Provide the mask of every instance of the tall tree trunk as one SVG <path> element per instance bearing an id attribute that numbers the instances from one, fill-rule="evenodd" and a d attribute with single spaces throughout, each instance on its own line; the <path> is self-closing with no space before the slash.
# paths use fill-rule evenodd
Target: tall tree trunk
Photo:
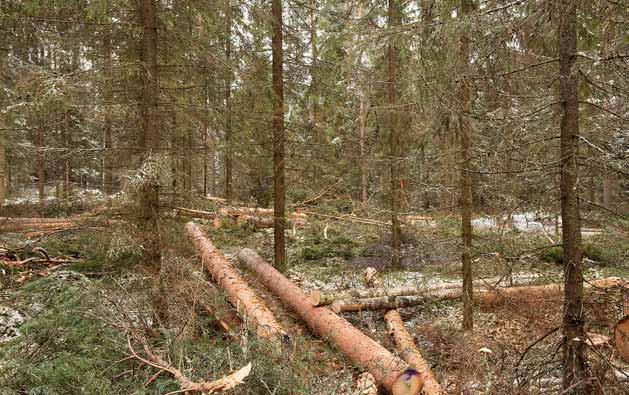
<path id="1" fill-rule="evenodd" d="M 398 0 L 388 0 L 388 23 L 390 31 L 389 35 L 388 52 L 387 56 L 388 60 L 388 74 L 387 93 L 389 109 L 388 114 L 389 140 L 391 182 L 390 189 L 390 195 L 392 226 L 392 254 L 391 267 L 396 268 L 401 268 L 401 228 L 399 220 L 399 215 L 401 199 L 401 166 L 400 143 L 399 118 L 397 110 L 397 91 L 396 87 L 397 81 L 396 75 L 397 71 L 398 51 L 398 36 L 397 32 L 393 31 L 401 22 L 399 6 Z"/>
<path id="2" fill-rule="evenodd" d="M 283 27 L 282 0 L 272 0 L 273 31 L 272 40 L 272 74 L 274 97 L 273 103 L 274 107 L 273 121 L 274 139 L 274 156 L 274 265 L 281 270 L 285 269 L 286 261 L 285 238 L 285 146 L 284 111 L 283 76 Z"/>
<path id="3" fill-rule="evenodd" d="M 564 253 L 564 303 L 563 326 L 564 335 L 563 356 L 563 386 L 566 393 L 575 394 L 589 394 L 586 367 L 583 304 L 583 283 L 580 212 L 578 201 L 578 167 L 577 163 L 579 123 L 578 112 L 578 69 L 573 69 L 577 55 L 577 38 L 576 15 L 578 2 L 567 0 L 559 0 L 558 4 L 559 28 L 558 43 L 559 47 L 561 120 L 560 127 L 561 152 L 560 157 L 561 170 L 560 191 L 562 226 L 562 241 Z"/>
<path id="4" fill-rule="evenodd" d="M 225 197 L 229 203 L 232 199 L 232 174 L 233 170 L 232 157 L 232 119 L 231 96 L 231 87 L 233 76 L 231 53 L 232 51 L 232 17 L 231 0 L 226 0 L 225 13 L 225 44 L 226 70 L 224 95 L 225 101 L 225 163 Z"/>
<path id="5" fill-rule="evenodd" d="M 141 68 L 140 73 L 142 80 L 141 103 L 141 117 L 142 127 L 140 139 L 141 155 L 141 165 L 152 158 L 158 152 L 160 145 L 159 133 L 157 127 L 159 86 L 157 62 L 158 41 L 157 26 L 157 5 L 155 0 L 142 0 L 142 21 L 143 27 Z M 159 232 L 159 185 L 156 174 L 150 174 L 144 181 L 139 194 L 140 221 L 144 231 L 145 240 L 143 260 L 148 269 L 158 283 L 161 265 L 161 246 Z M 166 304 L 161 284 L 158 284 L 158 289 L 153 297 L 153 305 L 157 317 L 163 320 L 166 315 Z"/>
<path id="6" fill-rule="evenodd" d="M 463 304 L 463 320 L 462 325 L 464 330 L 473 330 L 473 296 L 471 252 L 472 244 L 472 225 L 471 221 L 472 211 L 472 179 L 470 170 L 470 141 L 471 127 L 469 119 L 471 96 L 469 79 L 465 75 L 469 72 L 470 52 L 470 37 L 466 27 L 461 36 L 460 54 L 462 66 L 462 73 L 460 85 L 460 99 L 461 107 L 459 115 L 459 123 L 460 153 L 462 161 L 460 173 L 460 197 L 461 219 L 461 230 L 463 249 L 461 258 L 462 262 L 463 290 L 462 296 Z M 473 0 L 461 0 L 462 18 L 467 18 L 474 11 L 475 7 Z"/>
<path id="7" fill-rule="evenodd" d="M 112 86 L 112 42 L 111 38 L 112 32 L 112 28 L 108 27 L 103 39 L 104 63 L 105 82 L 103 86 L 103 96 L 105 103 L 103 142 L 104 151 L 103 160 L 103 190 L 106 196 L 113 194 L 113 156 L 111 151 L 112 147 L 112 131 L 111 112 L 112 96 L 111 92 Z M 107 9 L 107 16 L 109 17 L 111 5 L 111 0 L 108 0 L 106 5 Z"/>

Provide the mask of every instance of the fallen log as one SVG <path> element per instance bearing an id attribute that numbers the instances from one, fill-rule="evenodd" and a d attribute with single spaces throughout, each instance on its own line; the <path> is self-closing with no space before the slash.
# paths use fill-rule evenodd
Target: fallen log
<path id="1" fill-rule="evenodd" d="M 302 290 L 267 263 L 253 251 L 249 249 L 243 249 L 238 253 L 238 258 L 244 265 L 257 274 L 259 280 L 297 313 L 315 334 L 331 342 L 351 360 L 365 370 L 372 374 L 379 383 L 395 395 L 410 394 L 418 394 L 420 391 L 412 392 L 413 387 L 406 385 L 414 381 L 412 372 L 406 372 L 407 365 L 400 359 L 392 354 L 378 343 L 364 334 L 345 320 L 335 314 L 326 307 L 314 307 Z"/>
<path id="2" fill-rule="evenodd" d="M 414 295 L 412 296 L 388 296 L 360 299 L 356 299 L 338 300 L 330 305 L 330 309 L 335 313 L 348 312 L 353 312 L 369 310 L 387 310 L 401 308 L 418 306 L 426 302 L 426 297 L 423 295 Z"/>
<path id="3" fill-rule="evenodd" d="M 556 297 L 563 292 L 563 284 L 557 283 L 552 284 L 533 286 L 522 286 L 502 288 L 484 291 L 479 294 L 478 302 L 486 306 L 493 306 L 501 304 L 511 300 L 516 301 L 524 299 L 528 301 L 551 299 Z M 625 281 L 617 277 L 610 277 L 590 281 L 584 284 L 585 289 L 591 288 L 602 289 L 607 289 L 616 287 L 626 283 Z"/>
<path id="4" fill-rule="evenodd" d="M 210 212 L 206 211 L 189 209 L 181 207 L 175 207 L 177 211 L 193 218 L 209 219 L 214 221 L 213 223 L 215 228 L 220 228 L 222 225 L 221 219 L 226 219 L 232 222 L 232 223 L 240 225 L 245 223 L 250 224 L 256 229 L 272 228 L 274 224 L 273 221 L 273 216 L 265 212 L 260 213 L 257 215 L 244 213 L 248 211 L 232 211 L 221 208 L 218 212 Z"/>
<path id="5" fill-rule="evenodd" d="M 328 292 L 314 291 L 309 294 L 309 299 L 314 306 L 320 306 L 333 304 L 334 302 L 349 299 L 362 299 L 384 297 L 409 296 L 423 295 L 432 290 L 422 286 L 402 286 L 404 287 L 386 288 L 378 288 L 356 289 Z"/>
<path id="6" fill-rule="evenodd" d="M 402 358 L 412 367 L 419 372 L 421 382 L 423 383 L 422 390 L 424 395 L 444 395 L 445 393 L 434 376 L 428 364 L 422 356 L 420 352 L 417 348 L 412 337 L 405 327 L 402 318 L 397 310 L 391 310 L 384 314 L 391 334 L 394 340 Z"/>
<path id="7" fill-rule="evenodd" d="M 0 221 L 0 231 L 5 232 L 30 232 L 65 229 L 77 226 L 76 222 L 68 220 L 43 221 L 41 222 L 33 221 L 29 218 L 23 218 L 29 221 L 22 221 L 22 218 L 18 219 L 14 219 Z"/>
<path id="8" fill-rule="evenodd" d="M 186 230 L 204 264 L 214 280 L 226 293 L 229 300 L 236 308 L 245 323 L 255 330 L 259 337 L 275 340 L 285 340 L 289 338 L 287 334 L 263 301 L 253 291 L 226 259 L 223 255 L 218 252 L 210 241 L 194 223 L 190 222 L 186 226 Z"/>

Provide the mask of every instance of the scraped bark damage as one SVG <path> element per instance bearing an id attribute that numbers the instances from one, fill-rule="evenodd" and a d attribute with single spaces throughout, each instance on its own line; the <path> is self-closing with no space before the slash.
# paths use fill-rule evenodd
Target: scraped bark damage
<path id="1" fill-rule="evenodd" d="M 278 271 L 268 264 L 253 251 L 249 249 L 242 249 L 238 255 L 239 260 L 247 267 L 258 275 L 258 279 L 301 317 L 315 334 L 331 342 L 350 359 L 362 368 L 372 374 L 379 383 L 395 395 L 406 394 L 418 394 L 419 390 L 410 393 L 405 389 L 412 388 L 406 384 L 413 376 L 413 372 L 408 372 L 406 363 L 392 354 L 378 343 L 367 336 L 343 319 L 324 307 L 314 307 L 302 290 L 285 277 Z"/>
<path id="2" fill-rule="evenodd" d="M 397 310 L 390 310 L 385 314 L 385 318 L 389 327 L 390 332 L 403 359 L 419 372 L 420 378 L 423 385 L 422 390 L 424 395 L 444 395 L 445 393 L 435 378 L 429 366 L 415 345 L 412 337 L 409 332 L 405 329 L 402 318 Z"/>
<path id="3" fill-rule="evenodd" d="M 229 301 L 233 304 L 248 326 L 255 330 L 258 336 L 275 340 L 288 339 L 287 334 L 264 303 L 253 291 L 224 257 L 215 248 L 211 242 L 193 222 L 186 224 L 186 230 L 204 264 L 214 280 L 226 293 Z"/>

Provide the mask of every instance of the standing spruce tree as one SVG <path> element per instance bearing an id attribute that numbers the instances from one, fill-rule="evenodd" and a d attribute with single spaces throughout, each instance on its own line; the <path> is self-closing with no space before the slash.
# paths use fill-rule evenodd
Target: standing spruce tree
<path id="1" fill-rule="evenodd" d="M 160 135 L 158 129 L 158 103 L 159 89 L 158 52 L 157 5 L 155 0 L 143 0 L 141 10 L 143 32 L 142 37 L 140 71 L 142 85 L 140 101 L 140 120 L 141 124 L 140 139 L 140 166 L 146 166 L 148 162 L 152 161 L 154 156 L 160 148 Z M 145 233 L 144 262 L 156 281 L 159 281 L 161 262 L 161 245 L 158 231 L 159 211 L 159 186 L 156 179 L 157 175 L 149 168 L 147 177 L 143 180 L 138 196 L 140 212 L 140 223 Z M 164 319 L 166 314 L 165 303 L 162 292 L 158 291 L 153 300 L 155 313 L 160 319 Z"/>
<path id="2" fill-rule="evenodd" d="M 273 108 L 273 152 L 274 196 L 274 263 L 277 268 L 284 269 L 286 265 L 285 232 L 285 143 L 284 112 L 283 71 L 283 33 L 282 0 L 272 0 L 272 82 L 274 95 Z"/>
<path id="3" fill-rule="evenodd" d="M 399 117 L 397 105 L 397 66 L 399 54 L 398 41 L 399 32 L 394 31 L 401 25 L 400 6 L 397 0 L 388 0 L 388 15 L 389 39 L 387 56 L 388 74 L 387 88 L 388 110 L 389 145 L 390 159 L 390 191 L 392 234 L 392 254 L 391 267 L 397 269 L 401 268 L 401 226 L 399 220 L 399 214 L 401 202 L 402 164 L 403 159 L 400 153 L 401 145 L 400 138 Z"/>
<path id="4" fill-rule="evenodd" d="M 583 280 L 580 215 L 578 189 L 578 150 L 579 128 L 578 89 L 578 69 L 574 67 L 577 57 L 577 14 L 578 2 L 571 0 L 561 0 L 557 2 L 559 19 L 558 40 L 560 71 L 559 80 L 561 113 L 560 134 L 560 178 L 560 192 L 562 227 L 562 241 L 564 257 L 564 302 L 563 325 L 564 336 L 563 355 L 563 385 L 565 393 L 578 394 L 590 393 L 586 369 L 583 299 Z"/>
<path id="5" fill-rule="evenodd" d="M 474 0 L 461 0 L 461 8 L 464 26 L 460 41 L 460 53 L 461 69 L 459 98 L 460 103 L 459 122 L 460 153 L 462 161 L 460 173 L 460 191 L 461 229 L 463 248 L 461 257 L 462 261 L 463 291 L 462 295 L 463 303 L 463 329 L 468 330 L 473 329 L 473 296 L 471 252 L 472 244 L 472 225 L 471 221 L 472 211 L 472 179 L 470 169 L 470 141 L 471 127 L 469 118 L 471 98 L 470 85 L 469 73 L 470 53 L 469 17 L 475 8 Z"/>

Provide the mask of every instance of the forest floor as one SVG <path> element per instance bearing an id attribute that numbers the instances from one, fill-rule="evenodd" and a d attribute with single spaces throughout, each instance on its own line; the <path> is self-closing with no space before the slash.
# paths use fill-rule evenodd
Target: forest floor
<path id="1" fill-rule="evenodd" d="M 155 370 L 126 359 L 125 330 L 147 326 L 159 328 L 152 345 L 190 378 L 214 380 L 251 362 L 254 368 L 246 383 L 231 391 L 236 394 L 351 394 L 352 383 L 361 371 L 326 342 L 313 336 L 308 329 L 249 273 L 242 274 L 269 305 L 292 338 L 290 346 L 280 349 L 261 341 L 244 328 L 229 335 L 217 328 L 216 317 L 233 314 L 222 292 L 207 279 L 183 230 L 186 219 L 174 216 L 163 223 L 162 239 L 164 250 L 162 286 L 168 291 L 169 321 L 154 326 L 149 295 L 154 284 L 138 265 L 141 249 L 133 225 L 91 226 L 57 233 L 32 242 L 17 234 L 1 234 L 1 246 L 20 252 L 22 259 L 32 254 L 35 246 L 45 249 L 50 256 L 70 256 L 80 260 L 47 271 L 45 266 L 19 267 L 1 263 L 0 318 L 0 394 L 161 394 L 178 389 L 176 382 L 166 375 L 154 377 Z M 424 305 L 401 310 L 407 327 L 447 393 L 510 394 L 560 393 L 561 361 L 561 300 L 515 298 L 497 305 L 476 307 L 474 332 L 462 332 L 460 301 L 427 299 Z M 362 272 L 368 265 L 378 269 L 386 286 L 419 284 L 431 286 L 459 286 L 458 224 L 454 216 L 435 216 L 430 224 L 404 227 L 403 271 L 388 271 L 388 233 L 376 226 L 344 222 L 313 220 L 287 233 L 289 268 L 286 275 L 307 291 L 316 289 L 331 290 L 362 287 Z M 561 248 L 546 248 L 552 235 L 514 230 L 506 232 L 489 227 L 475 233 L 474 275 L 477 286 L 561 283 Z M 601 231 L 585 239 L 586 275 L 587 280 L 611 276 L 629 278 L 629 240 L 627 223 L 599 227 Z M 226 226 L 218 230 L 206 225 L 207 235 L 230 260 L 241 247 L 252 248 L 269 261 L 272 254 L 273 233 L 269 230 L 256 231 L 246 226 Z M 629 366 L 618 359 L 609 343 L 592 347 L 588 354 L 592 373 L 605 394 L 629 393 Z M 622 298 L 618 291 L 589 290 L 586 297 L 587 333 L 612 337 L 613 326 L 622 315 Z M 344 313 L 349 321 L 389 349 L 394 350 L 381 312 Z M 205 305 L 215 310 L 210 314 L 199 307 Z"/>

